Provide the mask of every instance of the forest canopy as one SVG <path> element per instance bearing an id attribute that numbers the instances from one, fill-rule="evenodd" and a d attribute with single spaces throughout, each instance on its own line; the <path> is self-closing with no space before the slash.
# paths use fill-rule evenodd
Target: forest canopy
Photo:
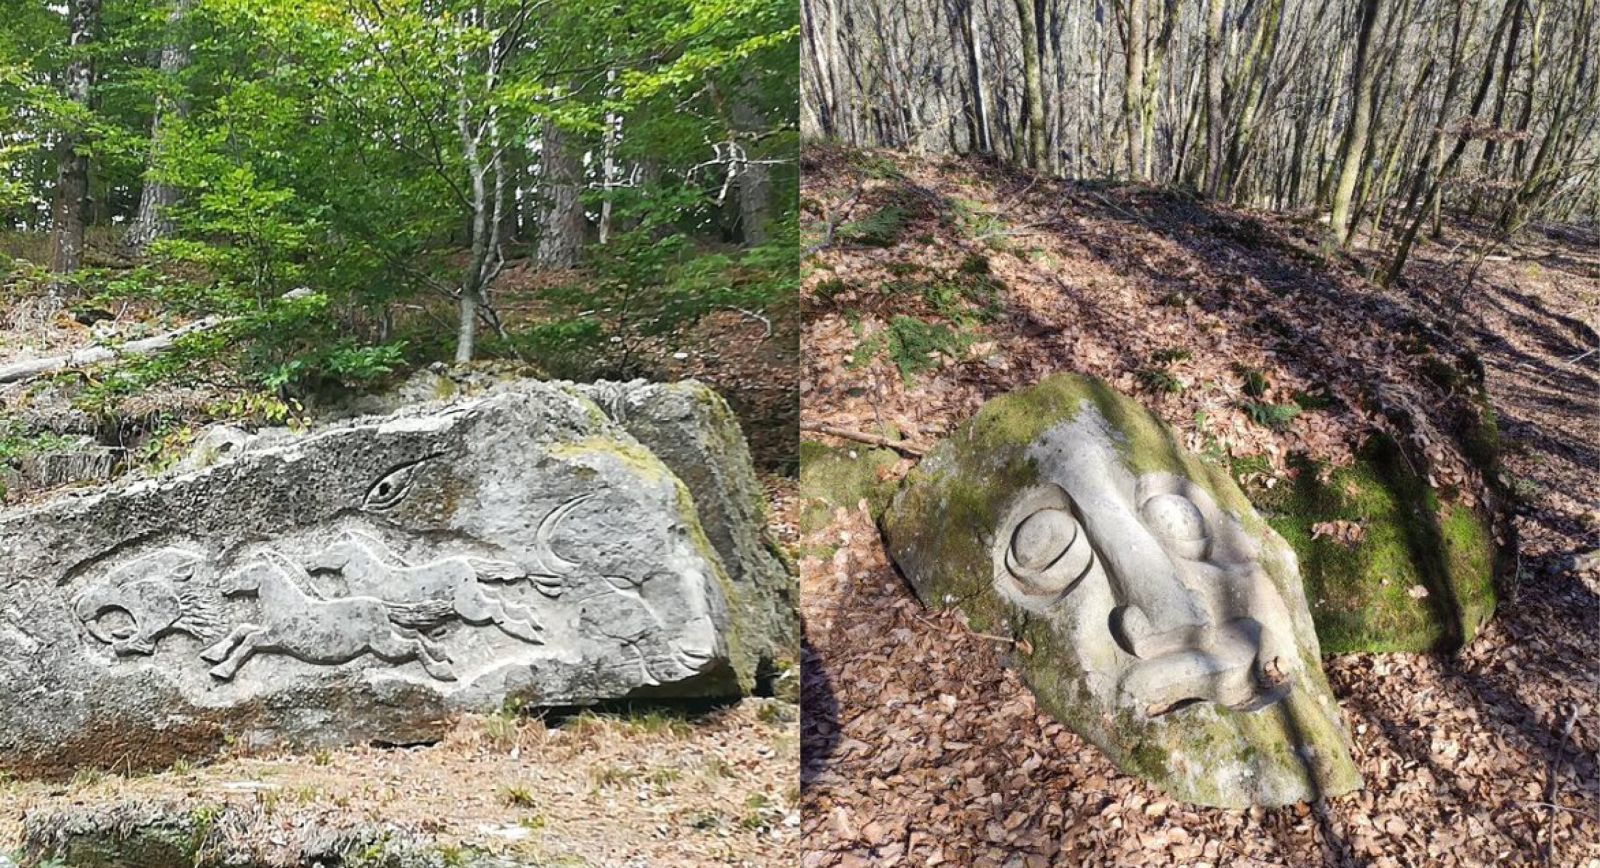
<path id="1" fill-rule="evenodd" d="M 563 0 L 71 0 L 10 4 L 0 39 L 0 263 L 9 296 L 58 306 L 86 323 L 132 304 L 162 318 L 211 319 L 218 325 L 184 334 L 170 350 L 93 377 L 99 395 L 130 394 L 156 382 L 215 377 L 281 401 L 328 384 L 362 384 L 432 360 L 516 356 L 558 376 L 628 376 L 642 372 L 641 348 L 719 309 L 763 311 L 794 292 L 798 25 L 794 6 L 781 0 L 631 0 L 609 4 Z"/>

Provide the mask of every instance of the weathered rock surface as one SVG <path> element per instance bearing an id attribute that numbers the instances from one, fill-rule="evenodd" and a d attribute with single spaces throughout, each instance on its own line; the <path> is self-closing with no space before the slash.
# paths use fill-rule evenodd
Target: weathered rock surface
<path id="1" fill-rule="evenodd" d="M 1320 667 L 1319 649 L 1292 549 L 1258 516 L 1231 478 L 1187 453 L 1163 423 L 1135 402 L 1093 379 L 1064 374 L 990 402 L 913 470 L 882 520 L 892 555 L 927 605 L 961 607 L 978 630 L 1017 637 L 1021 672 L 1045 708 L 1108 754 L 1119 766 L 1188 801 L 1215 806 L 1277 805 L 1350 791 L 1361 784 L 1339 710 Z"/>
<path id="2" fill-rule="evenodd" d="M 313 868 L 348 864 L 365 868 L 524 868 L 530 863 L 468 848 L 439 846 L 406 831 L 377 824 L 283 822 L 269 807 L 209 802 L 199 804 L 158 802 L 85 805 L 29 816 L 25 824 L 26 841 L 20 855 L 25 866 L 62 865 L 78 868 Z M 0 868 L 13 865 L 0 855 Z"/>
<path id="3" fill-rule="evenodd" d="M 736 695 L 751 688 L 760 657 L 779 654 L 792 637 L 792 576 L 762 546 L 747 454 L 731 445 L 738 429 L 705 428 L 705 415 L 673 411 L 674 396 L 721 408 L 709 392 L 632 385 L 596 390 L 636 409 L 632 425 L 664 445 L 665 460 L 640 443 L 577 386 L 527 382 L 446 404 L 427 404 L 309 432 L 231 437 L 188 472 L 91 491 L 0 514 L 0 767 L 21 773 L 58 774 L 79 766 L 151 767 L 225 744 L 310 746 L 367 741 L 406 743 L 433 739 L 454 712 L 493 710 L 508 702 L 559 707 L 625 697 Z M 732 465 L 709 470 L 694 493 L 672 469 L 690 473 L 696 457 Z"/>
<path id="4" fill-rule="evenodd" d="M 794 658 L 799 644 L 798 589 L 792 565 L 785 563 L 781 550 L 769 539 L 766 496 L 756 475 L 748 445 L 728 404 L 713 389 L 694 381 L 666 384 L 639 382 L 587 384 L 578 388 L 661 460 L 688 486 L 708 536 L 737 589 L 735 620 L 741 625 L 744 651 L 756 656 L 768 672 L 777 661 Z"/>

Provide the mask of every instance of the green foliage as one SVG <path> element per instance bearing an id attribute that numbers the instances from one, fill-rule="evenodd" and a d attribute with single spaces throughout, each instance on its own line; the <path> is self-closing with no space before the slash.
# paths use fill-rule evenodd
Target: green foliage
<path id="1" fill-rule="evenodd" d="M 12 464 L 30 455 L 44 454 L 71 450 L 78 446 L 79 439 L 50 432 L 26 434 L 14 423 L 10 423 L 0 420 L 0 465 Z"/>
<path id="2" fill-rule="evenodd" d="M 1294 402 L 1282 403 L 1244 402 L 1243 408 L 1254 423 L 1275 430 L 1283 430 L 1302 413 L 1302 408 Z"/>
<path id="3" fill-rule="evenodd" d="M 705 253 L 681 235 L 658 239 L 647 226 L 623 234 L 596 252 L 591 264 L 592 274 L 580 282 L 554 287 L 543 293 L 551 316 L 513 339 L 512 349 L 554 376 L 581 378 L 598 376 L 627 377 L 642 375 L 648 349 L 662 341 L 672 343 L 689 327 L 716 310 L 770 310 L 796 295 L 798 288 L 797 224 L 791 218 L 773 226 L 767 243 L 733 253 Z"/>
<path id="4" fill-rule="evenodd" d="M 535 250 L 547 190 L 544 139 L 555 129 L 584 160 L 579 179 L 588 218 L 609 211 L 609 243 L 587 245 L 586 271 L 539 300 L 538 315 L 483 328 L 486 352 L 522 356 L 568 376 L 640 373 L 643 357 L 715 309 L 766 311 L 795 292 L 798 8 L 787 0 L 640 0 L 602 10 L 575 1 L 449 0 L 357 10 L 338 0 L 192 0 L 181 20 L 169 20 L 170 5 L 149 0 L 105 0 L 97 41 L 69 48 L 63 11 L 46 3 L 17 8 L 0 41 L 0 210 L 0 250 L 42 261 L 58 140 L 70 132 L 89 155 L 105 249 L 134 215 L 142 186 L 160 181 L 179 192 L 178 204 L 164 212 L 175 226 L 132 268 L 47 279 L 83 289 L 88 301 L 182 318 L 227 317 L 227 325 L 183 339 L 175 351 L 94 370 L 83 403 L 97 407 L 157 386 L 202 383 L 288 402 L 324 389 L 371 386 L 412 365 L 453 354 L 452 296 L 468 281 L 475 173 L 489 152 L 501 156 L 515 194 L 500 255 L 511 260 Z M 746 228 L 733 197 L 756 164 L 772 188 L 764 244 L 735 251 L 726 243 Z M 66 99 L 57 87 L 70 60 L 86 52 L 97 62 L 92 109 Z M 188 67 L 166 72 L 151 66 L 164 45 L 188 46 Z M 618 178 L 600 176 L 600 153 L 620 167 Z"/>
<path id="5" fill-rule="evenodd" d="M 871 362 L 881 354 L 886 354 L 889 360 L 898 370 L 902 378 L 909 383 L 916 375 L 933 370 L 940 366 L 940 357 L 957 358 L 972 342 L 972 337 L 941 323 L 931 323 L 912 316 L 896 315 L 886 329 L 873 335 L 855 348 L 848 364 L 852 367 L 861 367 Z"/>
<path id="6" fill-rule="evenodd" d="M 1184 384 L 1163 367 L 1148 367 L 1136 372 L 1135 377 L 1140 384 L 1151 391 L 1176 394 L 1184 390 Z"/>
<path id="7" fill-rule="evenodd" d="M 1258 369 L 1240 365 L 1237 370 L 1240 375 L 1244 380 L 1244 392 L 1252 398 L 1264 398 L 1271 385 L 1264 373 Z"/>

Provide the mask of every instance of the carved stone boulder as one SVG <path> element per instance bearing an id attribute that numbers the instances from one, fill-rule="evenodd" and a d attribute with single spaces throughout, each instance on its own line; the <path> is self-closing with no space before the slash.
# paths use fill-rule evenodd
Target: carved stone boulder
<path id="1" fill-rule="evenodd" d="M 1278 805 L 1346 792 L 1361 786 L 1338 707 L 1328 687 L 1293 551 L 1265 524 L 1230 477 L 1184 450 L 1167 426 L 1135 402 L 1091 378 L 1061 374 L 1030 388 L 992 400 L 912 471 L 883 519 L 889 550 L 926 605 L 961 607 L 976 629 L 1018 638 L 1019 668 L 1043 707 L 1104 751 L 1121 769 L 1149 780 L 1179 799 L 1214 806 Z"/>
<path id="2" fill-rule="evenodd" d="M 701 386 L 655 387 L 637 384 L 590 387 L 524 381 L 448 403 L 425 404 L 300 434 L 278 432 L 236 439 L 196 469 L 80 493 L 0 515 L 0 770 L 53 775 L 81 766 L 156 767 L 226 745 L 308 747 L 359 742 L 410 743 L 437 738 L 456 712 L 496 710 L 506 704 L 572 706 L 619 698 L 736 696 L 750 689 L 763 660 L 793 655 L 792 573 L 765 545 L 761 504 L 719 502 L 731 492 L 759 492 L 736 426 L 721 400 Z M 632 426 L 666 443 L 718 442 L 724 447 L 662 459 L 613 418 L 621 406 L 634 407 Z M 721 462 L 696 488 L 673 471 L 696 461 Z M 655 412 L 692 401 L 707 412 Z"/>

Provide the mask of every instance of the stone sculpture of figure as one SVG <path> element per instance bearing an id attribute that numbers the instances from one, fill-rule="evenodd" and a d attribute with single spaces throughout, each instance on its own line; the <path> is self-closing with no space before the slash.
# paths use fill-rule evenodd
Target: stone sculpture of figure
<path id="1" fill-rule="evenodd" d="M 270 551 L 224 578 L 223 592 L 229 596 L 252 595 L 260 599 L 259 623 L 244 623 L 201 654 L 203 660 L 216 664 L 209 672 L 218 680 L 231 680 L 250 657 L 261 652 L 281 653 L 309 663 L 328 665 L 345 663 L 370 653 L 395 664 L 416 659 L 434 679 L 454 680 L 448 655 L 434 643 L 414 633 L 407 634 L 390 621 L 390 606 L 376 597 L 354 596 L 325 601 L 308 595 L 299 582 L 310 580 L 304 571 L 283 555 Z"/>
<path id="2" fill-rule="evenodd" d="M 165 548 L 140 558 L 114 571 L 106 580 L 83 591 L 74 601 L 73 611 L 93 638 L 110 646 L 118 656 L 153 655 L 157 640 L 168 633 L 186 633 L 204 641 L 212 640 L 221 632 L 216 605 L 193 580 L 204 559 L 200 554 L 176 548 Z"/>

